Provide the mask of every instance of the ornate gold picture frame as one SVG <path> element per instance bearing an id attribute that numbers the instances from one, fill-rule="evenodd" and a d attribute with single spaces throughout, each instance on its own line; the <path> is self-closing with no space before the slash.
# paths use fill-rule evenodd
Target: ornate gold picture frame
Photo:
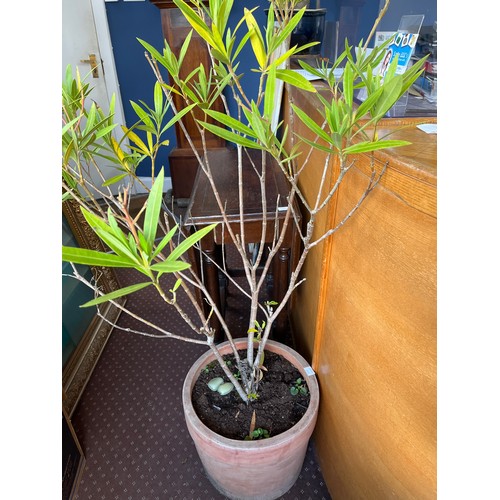
<path id="1" fill-rule="evenodd" d="M 62 372 L 63 408 L 67 415 L 71 416 L 86 386 L 113 329 L 113 325 L 118 319 L 121 312 L 120 308 L 110 303 L 100 306 L 106 321 L 96 314 L 91 321 L 82 338 L 64 366 Z M 83 248 L 105 251 L 104 245 L 96 235 L 85 220 L 77 202 L 69 200 L 63 203 L 62 212 L 79 246 Z M 108 268 L 96 268 L 92 270 L 94 277 L 98 276 L 106 294 L 120 288 L 117 277 L 113 270 Z M 126 303 L 126 298 L 120 298 L 115 301 L 122 306 Z"/>

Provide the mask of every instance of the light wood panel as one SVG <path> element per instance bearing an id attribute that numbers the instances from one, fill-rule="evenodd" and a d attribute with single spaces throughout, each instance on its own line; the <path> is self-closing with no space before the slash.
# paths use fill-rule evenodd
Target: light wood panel
<path id="1" fill-rule="evenodd" d="M 306 277 L 306 281 L 294 292 L 293 302 L 294 306 L 291 310 L 291 321 L 300 334 L 295 336 L 297 348 L 308 361 L 312 362 L 315 334 L 319 327 L 317 322 L 321 315 L 320 309 L 322 305 L 319 300 L 323 277 L 322 273 L 323 261 L 325 254 L 324 244 L 322 243 L 312 249 L 303 267 L 302 276 Z M 312 140 L 316 140 L 313 135 L 293 113 L 291 106 L 292 103 L 304 109 L 310 109 L 309 115 L 318 122 L 322 121 L 317 106 L 311 106 L 309 100 L 309 93 L 285 90 L 283 113 L 290 130 L 286 147 L 290 150 L 297 140 L 295 134 Z M 299 149 L 300 155 L 296 161 L 296 169 L 301 169 L 307 163 L 300 176 L 299 186 L 306 199 L 312 204 L 316 198 L 317 188 L 321 181 L 322 169 L 318 167 L 324 164 L 326 156 L 323 152 L 304 146 Z M 318 214 L 313 235 L 323 234 L 328 218 L 328 210 L 326 209 Z M 330 171 L 325 190 L 333 181 L 334 162 L 330 160 Z M 308 217 L 303 217 L 304 233 Z M 300 304 L 299 308 L 295 309 L 295 304 Z M 335 199 L 331 203 L 335 205 Z"/>
<path id="2" fill-rule="evenodd" d="M 308 293 L 319 292 L 319 296 L 297 300 L 293 311 L 294 329 L 300 345 L 314 344 L 313 367 L 317 370 L 321 393 L 320 411 L 315 436 L 319 459 L 325 479 L 333 497 L 343 499 L 430 499 L 436 496 L 436 138 L 417 129 L 414 125 L 392 136 L 410 140 L 414 145 L 375 154 L 380 166 L 389 161 L 384 178 L 353 218 L 317 254 L 312 254 L 304 275 L 307 279 Z M 369 157 L 362 154 L 344 183 L 328 216 L 330 224 L 340 220 L 360 196 L 367 181 Z M 407 122 L 388 119 L 384 126 L 387 132 Z M 317 316 L 307 317 L 315 309 Z M 311 332 L 310 324 L 317 327 Z"/>
<path id="3" fill-rule="evenodd" d="M 435 272 L 436 250 L 435 218 L 405 204 L 394 193 L 379 188 L 343 230 L 336 235 L 331 251 L 326 280 L 329 285 L 323 298 L 326 304 L 318 345 L 316 363 L 322 390 L 322 404 L 330 406 L 334 417 L 321 413 L 317 430 L 319 451 L 330 463 L 327 468 L 334 479 L 334 490 L 340 498 L 384 498 L 395 493 L 397 498 L 434 498 L 436 489 L 436 278 Z M 357 200 L 355 193 L 362 183 L 362 175 L 357 172 L 351 183 L 343 189 L 339 200 L 339 210 Z"/>

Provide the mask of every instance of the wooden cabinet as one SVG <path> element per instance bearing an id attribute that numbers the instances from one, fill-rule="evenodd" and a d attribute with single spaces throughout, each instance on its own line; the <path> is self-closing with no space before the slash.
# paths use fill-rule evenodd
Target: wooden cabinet
<path id="1" fill-rule="evenodd" d="M 380 167 L 387 162 L 387 170 L 381 182 L 342 229 L 311 254 L 304 270 L 305 284 L 298 292 L 292 312 L 292 319 L 299 350 L 310 360 L 318 375 L 321 392 L 321 402 L 315 440 L 322 471 L 333 498 L 354 499 L 418 498 L 429 499 L 436 497 L 436 437 L 437 433 L 436 396 L 436 150 L 437 136 L 428 134 L 416 128 L 416 123 L 436 121 L 432 119 L 387 120 L 381 135 L 403 124 L 411 125 L 391 137 L 411 140 L 412 146 L 376 153 L 374 157 Z M 361 154 L 320 224 L 336 224 L 358 199 L 366 184 L 370 157 Z M 285 120 L 296 134 L 308 135 L 300 122 L 291 112 L 289 102 L 310 103 L 311 117 L 316 113 L 315 97 L 289 88 L 284 111 Z M 314 162 L 321 161 L 321 153 L 315 153 L 310 175 L 305 176 L 303 186 L 308 197 L 311 191 L 307 183 L 314 182 Z"/>
<path id="2" fill-rule="evenodd" d="M 172 181 L 173 194 L 175 198 L 189 198 L 198 168 L 198 163 L 190 144 L 180 125 L 176 123 L 175 127 L 177 144 L 169 156 L 169 164 Z M 149 0 L 160 9 L 163 35 L 177 58 L 181 48 L 188 34 L 191 30 L 191 27 L 180 11 L 171 0 Z M 197 33 L 194 32 L 180 72 L 181 79 L 186 77 L 201 64 L 206 68 L 211 68 L 211 63 L 206 43 Z M 189 113 L 181 119 L 184 126 L 197 149 L 202 149 L 201 137 L 193 117 Z M 225 147 L 225 141 L 219 137 L 207 132 L 205 137 L 207 148 L 216 149 Z M 186 104 L 181 96 L 174 94 L 173 98 L 176 109 L 180 110 L 184 108 Z M 222 102 L 219 98 L 211 109 L 223 112 Z M 216 123 L 210 118 L 202 115 L 201 111 L 197 110 L 195 116 L 209 122 Z"/>

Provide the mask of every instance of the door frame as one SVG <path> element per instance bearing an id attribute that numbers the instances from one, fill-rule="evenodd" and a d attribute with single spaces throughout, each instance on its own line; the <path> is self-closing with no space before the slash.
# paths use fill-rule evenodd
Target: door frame
<path id="1" fill-rule="evenodd" d="M 105 74 L 105 85 L 109 102 L 115 93 L 115 111 L 114 122 L 121 124 L 126 124 L 125 119 L 120 91 L 118 76 L 115 63 L 105 4 L 105 0 L 90 0 L 93 13 L 94 21 L 102 63 Z"/>

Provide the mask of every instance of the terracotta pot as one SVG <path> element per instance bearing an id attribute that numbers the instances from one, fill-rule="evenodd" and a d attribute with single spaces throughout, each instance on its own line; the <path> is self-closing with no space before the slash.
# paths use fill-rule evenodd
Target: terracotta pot
<path id="1" fill-rule="evenodd" d="M 183 388 L 183 404 L 187 426 L 209 479 L 218 491 L 232 499 L 259 500 L 270 500 L 278 498 L 291 488 L 297 479 L 303 464 L 309 440 L 316 424 L 319 402 L 319 389 L 316 377 L 305 359 L 289 347 L 274 341 L 268 341 L 266 350 L 279 354 L 289 361 L 300 371 L 301 375 L 307 382 L 311 397 L 309 406 L 303 417 L 294 427 L 283 433 L 270 438 L 254 441 L 243 441 L 231 439 L 221 436 L 205 426 L 196 414 L 191 401 L 192 389 L 202 369 L 215 358 L 210 351 L 201 356 L 192 367 L 186 377 Z M 228 342 L 219 345 L 222 355 L 231 352 Z M 237 349 L 246 349 L 246 339 L 236 340 Z"/>

